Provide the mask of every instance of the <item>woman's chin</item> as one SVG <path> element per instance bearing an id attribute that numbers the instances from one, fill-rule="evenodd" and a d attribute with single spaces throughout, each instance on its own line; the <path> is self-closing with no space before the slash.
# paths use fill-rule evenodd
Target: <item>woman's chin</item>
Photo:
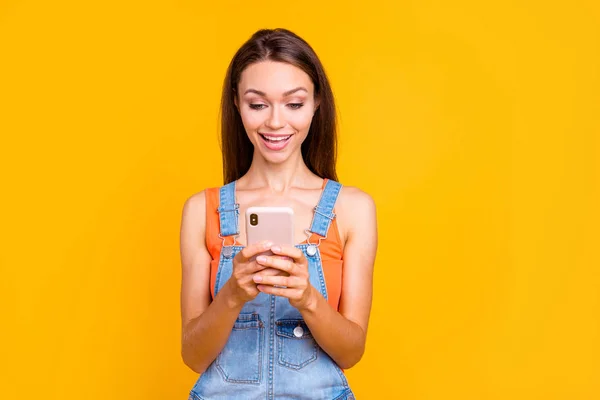
<path id="1" fill-rule="evenodd" d="M 291 158 L 295 158 L 296 155 L 302 158 L 300 151 L 300 146 L 296 147 L 296 143 L 287 143 L 282 146 L 270 146 L 270 144 L 266 144 L 259 137 L 258 141 L 253 141 L 255 151 L 253 155 L 261 157 L 267 164 L 281 164 L 287 162 Z M 296 138 L 295 134 L 292 139 Z M 276 147 L 282 147 L 280 149 Z"/>
<path id="2" fill-rule="evenodd" d="M 280 164 L 284 163 L 290 158 L 289 154 L 285 153 L 275 154 L 265 154 L 263 153 L 262 155 L 265 161 L 270 164 Z"/>
<path id="3" fill-rule="evenodd" d="M 266 163 L 271 164 L 280 164 L 284 163 L 289 160 L 292 153 L 288 151 L 276 152 L 260 150 L 254 154 L 261 157 Z"/>

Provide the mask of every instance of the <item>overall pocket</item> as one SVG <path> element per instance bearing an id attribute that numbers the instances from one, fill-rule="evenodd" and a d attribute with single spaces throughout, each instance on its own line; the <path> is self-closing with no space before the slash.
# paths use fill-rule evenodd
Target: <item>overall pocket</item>
<path id="1" fill-rule="evenodd" d="M 260 383 L 262 370 L 261 366 L 263 347 L 263 334 L 264 326 L 257 313 L 240 313 L 235 323 L 225 346 L 216 358 L 216 365 L 225 381 L 235 383 L 245 383 L 256 384 Z"/>
<path id="2" fill-rule="evenodd" d="M 277 331 L 276 329 L 278 344 L 278 364 L 295 370 L 299 370 L 317 359 L 318 346 L 303 319 L 285 319 L 276 321 Z"/>

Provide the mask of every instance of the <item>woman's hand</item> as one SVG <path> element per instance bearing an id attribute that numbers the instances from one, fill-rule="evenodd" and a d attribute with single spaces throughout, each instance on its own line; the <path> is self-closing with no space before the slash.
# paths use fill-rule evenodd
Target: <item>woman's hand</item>
<path id="1" fill-rule="evenodd" d="M 227 283 L 231 294 L 232 306 L 237 307 L 242 306 L 247 302 L 254 299 L 260 293 L 255 282 L 253 281 L 253 277 L 257 272 L 264 271 L 265 267 L 253 260 L 254 256 L 269 250 L 273 246 L 273 242 L 263 242 L 252 245 L 246 247 L 236 254 L 233 260 L 233 269 L 232 274 Z M 270 273 L 267 270 L 266 274 Z"/>
<path id="2" fill-rule="evenodd" d="M 275 275 L 263 273 L 259 271 L 254 274 L 254 281 L 258 284 L 257 289 L 261 292 L 288 298 L 291 305 L 299 310 L 308 309 L 316 303 L 316 291 L 309 281 L 308 262 L 301 250 L 295 247 L 287 246 L 274 246 L 269 249 L 276 255 L 271 257 L 262 255 L 256 258 L 256 263 L 262 266 L 282 271 L 288 275 Z M 283 256 L 288 258 L 276 257 Z"/>

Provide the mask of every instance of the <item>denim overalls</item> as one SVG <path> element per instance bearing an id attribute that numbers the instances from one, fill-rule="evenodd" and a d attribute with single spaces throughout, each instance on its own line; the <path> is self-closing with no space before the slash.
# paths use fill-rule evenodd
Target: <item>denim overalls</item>
<path id="1" fill-rule="evenodd" d="M 245 304 L 236 321 L 225 346 L 216 358 L 198 379 L 190 393 L 189 400 L 245 399 L 299 399 L 354 400 L 354 396 L 341 369 L 317 344 L 298 310 L 290 305 L 287 298 L 260 293 L 257 297 Z M 334 215 L 333 209 L 341 187 L 339 183 L 328 180 L 314 213 L 312 224 L 309 231 L 325 238 Z M 219 206 L 220 232 L 221 237 L 238 235 L 239 204 L 235 203 L 235 181 L 220 188 Z M 301 249 L 308 261 L 310 283 L 327 299 L 327 291 L 317 242 L 295 245 Z M 232 259 L 244 247 L 235 245 L 222 247 L 214 291 L 216 295 L 232 274 Z"/>

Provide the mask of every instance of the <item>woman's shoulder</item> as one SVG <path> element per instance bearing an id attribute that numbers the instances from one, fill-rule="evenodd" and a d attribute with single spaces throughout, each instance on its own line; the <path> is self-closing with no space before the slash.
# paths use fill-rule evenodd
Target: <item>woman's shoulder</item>
<path id="1" fill-rule="evenodd" d="M 371 195 L 365 191 L 353 186 L 347 186 L 343 185 L 341 189 L 335 207 L 335 212 L 337 216 L 339 229 L 345 243 L 351 232 L 360 232 L 361 230 L 368 229 L 370 225 L 376 223 L 376 210 L 375 203 Z"/>
<path id="2" fill-rule="evenodd" d="M 182 212 L 182 225 L 189 225 L 194 226 L 195 229 L 199 229 L 205 225 L 206 217 L 206 190 L 202 190 L 188 196 L 184 202 Z"/>
<path id="3" fill-rule="evenodd" d="M 371 195 L 357 187 L 351 186 L 342 185 L 336 205 L 336 208 L 341 207 L 345 209 L 359 211 L 357 210 L 367 208 L 370 209 L 375 209 L 375 203 Z"/>
<path id="4" fill-rule="evenodd" d="M 216 201 L 218 199 L 219 187 L 208 187 L 188 196 L 184 202 L 183 209 L 184 214 L 190 214 L 198 216 L 196 217 L 204 216 L 206 208 Z"/>
<path id="5" fill-rule="evenodd" d="M 190 195 L 187 198 L 184 202 L 184 210 L 194 210 L 203 209 L 206 203 L 207 192 L 211 189 L 207 188 L 202 190 L 201 190 Z"/>

